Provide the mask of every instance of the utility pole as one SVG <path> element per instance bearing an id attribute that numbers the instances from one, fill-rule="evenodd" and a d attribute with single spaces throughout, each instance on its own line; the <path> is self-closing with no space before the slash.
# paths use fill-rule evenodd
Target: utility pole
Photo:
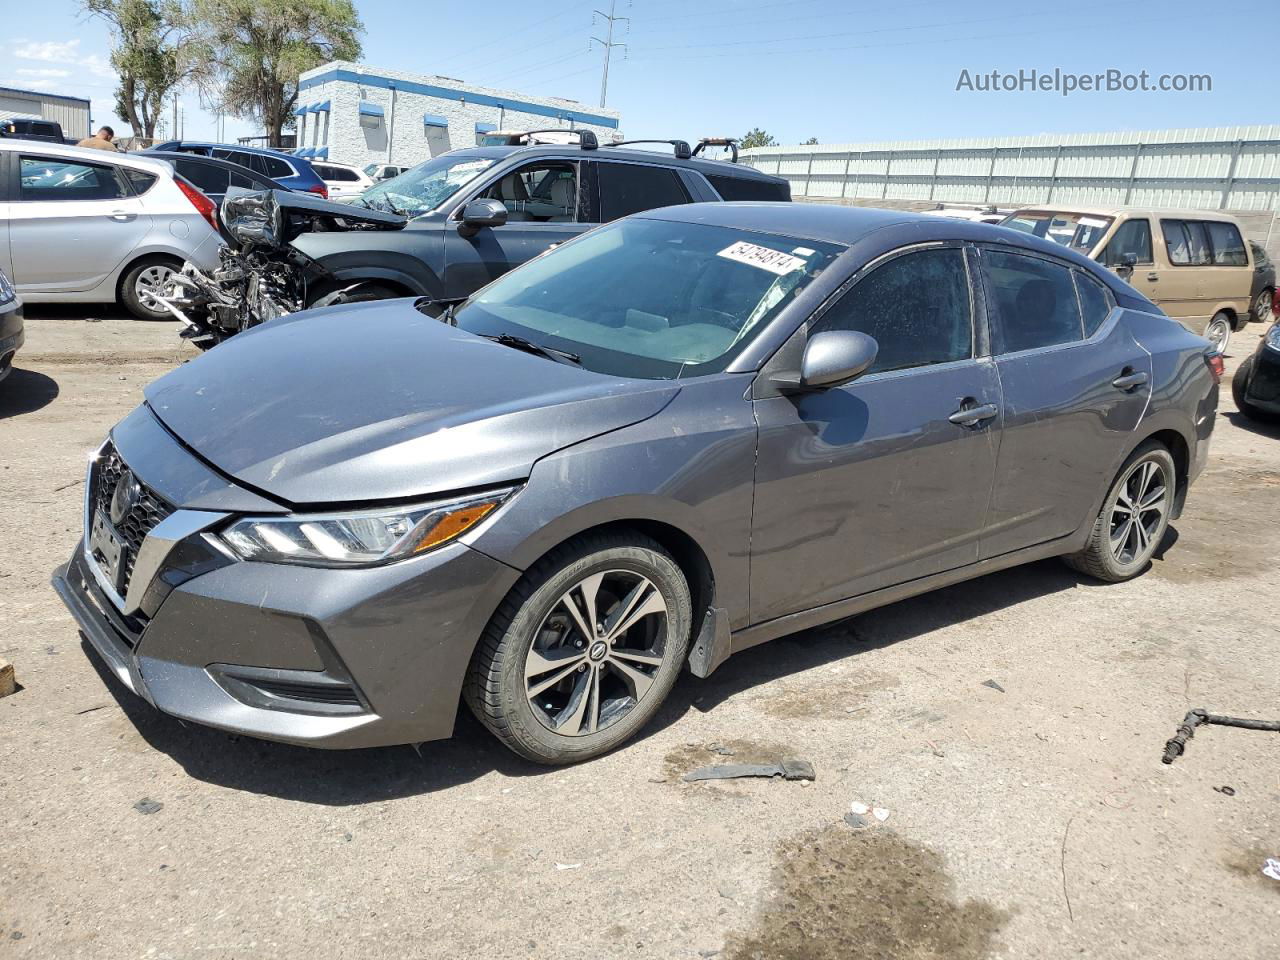
<path id="1" fill-rule="evenodd" d="M 593 11 L 607 22 L 606 39 L 601 39 L 592 35 L 591 40 L 601 44 L 603 49 L 603 69 L 600 102 L 599 106 L 604 107 L 606 103 L 608 77 L 612 51 L 616 47 L 626 47 L 626 43 L 613 41 L 614 26 L 617 21 L 630 21 L 627 17 L 615 16 L 616 0 L 610 0 L 610 9 L 608 15 L 599 10 Z"/>

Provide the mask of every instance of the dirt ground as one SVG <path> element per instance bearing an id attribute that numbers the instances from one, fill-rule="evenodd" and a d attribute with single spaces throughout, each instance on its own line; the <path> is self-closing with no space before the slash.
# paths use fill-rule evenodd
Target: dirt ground
<path id="1" fill-rule="evenodd" d="M 1216 727 L 1201 731 L 1173 766 L 1159 763 L 1163 745 L 1189 707 L 1271 720 L 1280 717 L 1280 431 L 1241 420 L 1225 391 L 1209 466 L 1150 572 L 1125 586 L 1088 583 L 1054 560 L 997 574 L 741 653 L 705 682 L 685 675 L 647 736 L 610 756 L 569 769 L 547 770 L 516 761 L 464 715 L 451 742 L 337 754 L 240 739 L 167 719 L 121 688 L 93 662 L 47 579 L 77 541 L 85 455 L 140 398 L 142 385 L 192 355 L 171 326 L 48 308 L 33 312 L 18 369 L 0 390 L 0 656 L 15 663 L 21 691 L 0 701 L 0 956 L 75 958 L 669 957 L 776 958 L 1275 958 L 1280 950 L 1280 883 L 1260 874 L 1265 857 L 1280 856 L 1280 736 Z M 733 755 L 737 761 L 794 756 L 813 763 L 817 781 L 681 782 L 683 771 Z M 857 828 L 844 821 L 854 800 L 889 811 Z M 1228 370 L 1252 351 L 1260 326 L 1236 335 Z"/>

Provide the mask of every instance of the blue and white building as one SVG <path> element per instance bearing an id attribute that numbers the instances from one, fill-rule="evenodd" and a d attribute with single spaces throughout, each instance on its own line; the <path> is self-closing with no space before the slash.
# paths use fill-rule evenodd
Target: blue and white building
<path id="1" fill-rule="evenodd" d="M 410 166 L 447 151 L 476 144 L 478 135 L 500 129 L 590 129 L 604 142 L 619 134 L 620 118 L 618 111 L 588 106 L 573 100 L 533 96 L 506 90 L 474 86 L 449 78 L 372 67 L 338 60 L 301 74 L 296 112 L 298 154 L 361 166 L 374 162 Z"/>

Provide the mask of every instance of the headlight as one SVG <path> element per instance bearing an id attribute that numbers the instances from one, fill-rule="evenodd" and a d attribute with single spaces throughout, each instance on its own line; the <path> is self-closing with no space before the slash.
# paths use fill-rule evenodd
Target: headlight
<path id="1" fill-rule="evenodd" d="M 16 298 L 16 290 L 4 272 L 0 270 L 0 304 L 6 304 Z"/>
<path id="2" fill-rule="evenodd" d="M 1265 336 L 1265 342 L 1267 347 L 1280 352 L 1280 322 L 1276 322 L 1267 332 Z"/>
<path id="3" fill-rule="evenodd" d="M 513 494 L 513 488 L 419 506 L 345 514 L 297 515 L 282 517 L 249 517 L 238 521 L 220 534 L 222 541 L 238 556 L 245 560 L 320 566 L 380 565 L 440 547 L 473 527 Z"/>

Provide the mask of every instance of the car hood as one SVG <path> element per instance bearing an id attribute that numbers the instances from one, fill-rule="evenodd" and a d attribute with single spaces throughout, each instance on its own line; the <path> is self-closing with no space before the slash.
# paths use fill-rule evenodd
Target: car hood
<path id="1" fill-rule="evenodd" d="M 407 299 L 336 307 L 290 315 L 240 335 L 155 381 L 145 390 L 146 403 L 161 422 L 201 458 L 244 485 L 295 506 L 406 499 L 524 479 L 536 460 L 561 448 L 646 419 L 658 413 L 681 389 L 671 381 L 629 380 L 597 374 L 488 341 L 423 315 Z"/>

